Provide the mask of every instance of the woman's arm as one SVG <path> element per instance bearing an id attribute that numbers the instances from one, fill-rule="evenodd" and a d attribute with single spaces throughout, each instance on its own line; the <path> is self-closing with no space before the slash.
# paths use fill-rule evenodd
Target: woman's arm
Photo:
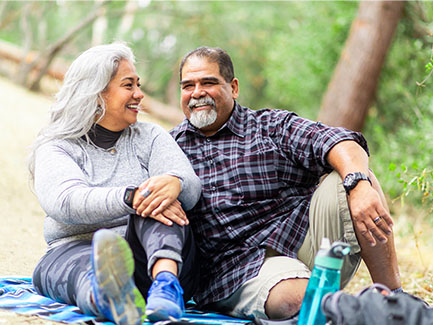
<path id="1" fill-rule="evenodd" d="M 133 212 L 133 209 L 128 207 L 123 201 L 123 196 L 126 186 L 112 187 L 93 187 L 89 185 L 83 172 L 73 158 L 73 149 L 67 150 L 68 145 L 61 145 L 49 143 L 40 147 L 36 153 L 34 186 L 36 194 L 43 209 L 50 217 L 62 223 L 71 224 L 95 224 L 106 221 L 111 221 L 117 217 L 121 217 Z"/>
<path id="2" fill-rule="evenodd" d="M 148 164 L 148 171 L 150 178 L 141 184 L 135 195 L 133 205 L 139 215 L 153 217 L 166 224 L 170 224 L 170 219 L 175 222 L 181 224 L 189 223 L 183 210 L 190 210 L 197 202 L 201 193 L 201 184 L 189 161 L 183 152 L 171 136 L 159 126 L 154 126 L 151 132 L 152 136 Z M 173 204 L 177 199 L 182 205 L 180 210 Z M 162 215 L 168 207 L 171 207 L 166 216 Z M 179 215 L 175 215 L 174 211 L 178 211 Z M 146 198 L 139 194 L 144 193 Z"/>

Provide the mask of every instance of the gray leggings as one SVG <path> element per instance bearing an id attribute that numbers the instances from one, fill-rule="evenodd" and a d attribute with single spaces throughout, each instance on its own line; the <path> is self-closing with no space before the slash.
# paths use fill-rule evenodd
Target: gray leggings
<path id="1" fill-rule="evenodd" d="M 198 264 L 193 236 L 189 226 L 179 226 L 175 224 L 169 227 L 150 218 L 143 218 L 135 215 L 130 217 L 125 236 L 133 252 L 135 263 L 134 281 L 136 285 L 145 298 L 152 282 L 150 274 L 151 267 L 158 258 L 167 257 L 178 261 L 179 269 L 178 277 L 184 292 L 184 301 L 190 299 L 197 287 L 198 273 Z M 33 273 L 33 284 L 37 292 L 60 302 L 78 306 L 86 314 L 93 314 L 93 308 L 90 302 L 91 283 L 89 275 L 91 271 L 91 241 L 85 240 L 77 240 L 60 245 L 49 250 L 40 260 Z"/>

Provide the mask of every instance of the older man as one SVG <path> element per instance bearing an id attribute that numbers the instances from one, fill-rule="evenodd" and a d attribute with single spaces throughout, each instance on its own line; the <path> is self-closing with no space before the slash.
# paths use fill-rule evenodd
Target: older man
<path id="1" fill-rule="evenodd" d="M 202 196 L 195 208 L 188 213 L 202 257 L 202 291 L 195 297 L 199 304 L 240 317 L 279 319 L 293 316 L 300 308 L 310 274 L 322 237 L 348 242 L 352 246 L 351 254 L 345 260 L 342 272 L 342 286 L 346 284 L 355 273 L 362 257 L 368 267 L 373 281 L 382 283 L 395 290 L 402 290 L 393 239 L 392 228 L 393 222 L 379 183 L 369 168 L 367 143 L 361 134 L 342 128 L 334 128 L 299 117 L 293 112 L 266 109 L 255 111 L 238 104 L 239 82 L 234 76 L 232 61 L 226 52 L 218 48 L 200 47 L 184 56 L 180 68 L 181 104 L 186 119 L 170 132 L 189 158 L 203 185 Z"/>

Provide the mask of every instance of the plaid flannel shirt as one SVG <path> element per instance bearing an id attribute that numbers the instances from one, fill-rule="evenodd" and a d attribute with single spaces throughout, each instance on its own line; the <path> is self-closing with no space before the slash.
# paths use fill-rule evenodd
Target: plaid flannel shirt
<path id="1" fill-rule="evenodd" d="M 294 257 L 302 244 L 309 225 L 309 203 L 320 177 L 333 170 L 326 160 L 327 153 L 334 145 L 345 140 L 355 140 L 368 152 L 367 144 L 362 134 L 342 128 L 331 127 L 299 117 L 293 112 L 266 109 L 255 111 L 236 104 L 230 118 L 214 136 L 206 137 L 186 120 L 186 119 L 170 132 L 190 160 L 202 184 L 202 196 L 195 207 L 187 212 L 201 256 L 201 283 L 199 291 L 195 298 L 199 304 L 206 304 L 224 299 L 234 292 L 243 283 L 257 275 L 265 256 L 266 247 L 270 247 L 282 254 Z"/>

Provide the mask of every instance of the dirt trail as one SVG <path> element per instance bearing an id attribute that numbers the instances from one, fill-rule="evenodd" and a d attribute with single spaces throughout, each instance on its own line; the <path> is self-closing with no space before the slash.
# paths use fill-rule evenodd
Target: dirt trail
<path id="1" fill-rule="evenodd" d="M 51 104 L 51 99 L 28 91 L 13 84 L 5 78 L 0 78 L 0 129 L 2 133 L 0 140 L 0 218 L 1 222 L 0 233 L 3 243 L 0 247 L 0 276 L 31 276 L 33 270 L 40 257 L 45 253 L 45 242 L 42 235 L 44 214 L 29 186 L 27 166 L 27 157 L 30 146 L 42 126 L 46 123 L 48 116 L 48 110 Z M 60 324 L 52 322 L 44 321 L 39 318 L 27 316 L 18 316 L 12 313 L 0 311 L 0 324 Z"/>

